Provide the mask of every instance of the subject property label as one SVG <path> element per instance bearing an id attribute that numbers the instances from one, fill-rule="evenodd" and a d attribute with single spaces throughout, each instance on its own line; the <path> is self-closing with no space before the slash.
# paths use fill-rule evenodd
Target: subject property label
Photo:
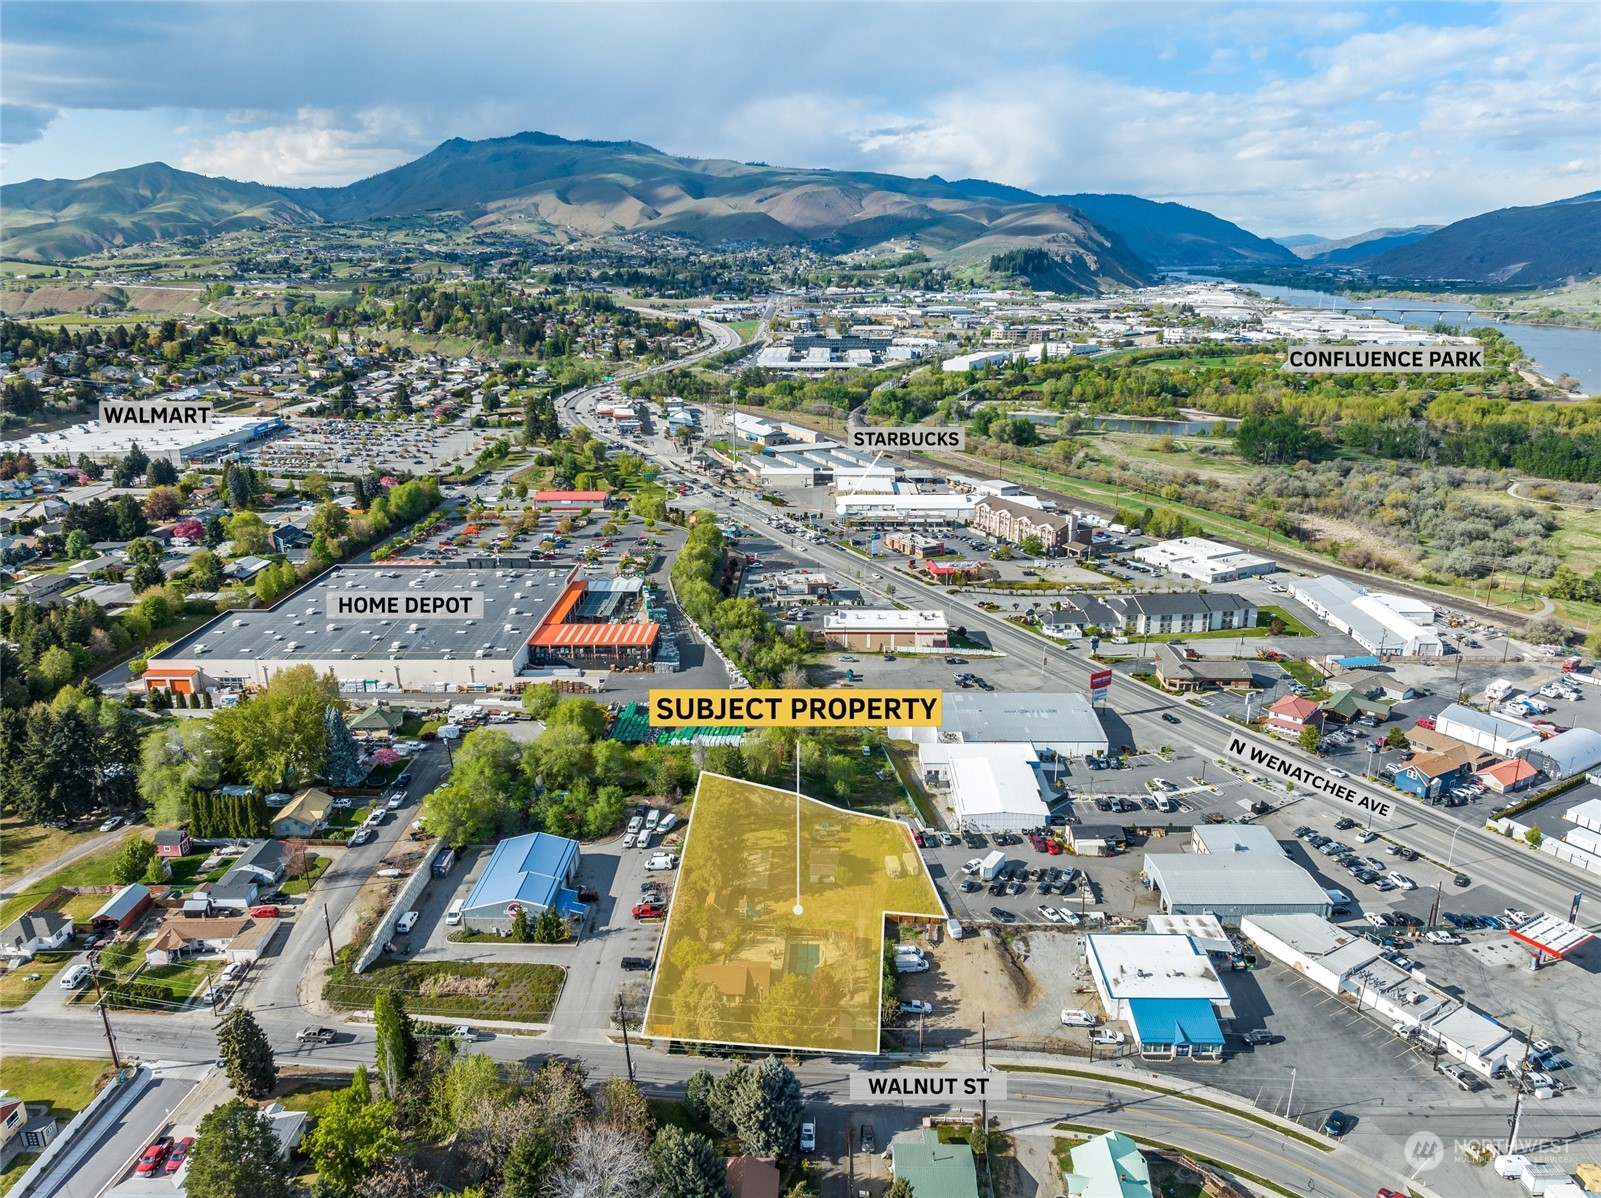
<path id="1" fill-rule="evenodd" d="M 359 617 L 403 619 L 483 619 L 485 614 L 484 596 L 478 593 L 430 592 L 405 591 L 401 592 L 335 592 L 326 595 L 326 613 L 329 619 Z"/>
<path id="2" fill-rule="evenodd" d="M 1351 373 L 1356 372 L 1407 373 L 1481 372 L 1485 369 L 1483 344 L 1476 343 L 1469 345 L 1444 345 L 1392 347 L 1307 345 L 1288 347 L 1284 369 L 1289 372 L 1308 373 Z"/>
<path id="3" fill-rule="evenodd" d="M 925 689 L 884 690 L 651 690 L 649 698 L 650 726 L 739 725 L 750 727 L 788 727 L 939 726 L 942 721 L 942 691 Z"/>
<path id="4" fill-rule="evenodd" d="M 1007 1075 L 1003 1073 L 964 1073 L 916 1068 L 888 1071 L 856 1072 L 849 1076 L 849 1096 L 853 1102 L 879 1102 L 904 1100 L 959 1104 L 982 1101 L 1004 1101 L 1007 1097 Z"/>

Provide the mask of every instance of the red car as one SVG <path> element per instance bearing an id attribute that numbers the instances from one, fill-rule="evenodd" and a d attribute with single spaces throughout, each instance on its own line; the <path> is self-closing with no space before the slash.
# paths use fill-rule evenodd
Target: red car
<path id="1" fill-rule="evenodd" d="M 185 1162 L 195 1137 L 187 1136 L 176 1142 L 166 1161 L 164 1168 L 165 1174 L 172 1174 L 178 1172 Z"/>
<path id="2" fill-rule="evenodd" d="M 1399 1191 L 1385 1187 L 1379 1189 L 1376 1194 L 1376 1198 L 1406 1198 L 1406 1195 Z"/>
<path id="3" fill-rule="evenodd" d="M 251 909 L 250 913 L 252 917 L 265 919 L 276 918 L 280 915 L 279 908 L 275 905 L 263 905 Z"/>
<path id="4" fill-rule="evenodd" d="M 665 914 L 665 908 L 662 904 L 654 902 L 643 902 L 633 906 L 632 913 L 636 919 L 643 919 L 662 918 Z"/>
<path id="5" fill-rule="evenodd" d="M 163 1136 L 150 1144 L 139 1159 L 135 1171 L 137 1175 L 148 1176 L 157 1173 L 166 1160 L 173 1146 L 173 1139 L 169 1136 Z"/>
<path id="6" fill-rule="evenodd" d="M 915 845 L 918 847 L 925 847 L 925 841 L 923 835 L 919 830 L 913 829 L 911 835 Z"/>
<path id="7" fill-rule="evenodd" d="M 1045 841 L 1045 846 L 1046 852 L 1050 855 L 1060 855 L 1062 851 L 1060 843 L 1053 839 Z"/>
<path id="8" fill-rule="evenodd" d="M 1421 718 L 1416 721 L 1416 727 L 1431 730 L 1436 729 L 1436 721 L 1431 718 Z"/>

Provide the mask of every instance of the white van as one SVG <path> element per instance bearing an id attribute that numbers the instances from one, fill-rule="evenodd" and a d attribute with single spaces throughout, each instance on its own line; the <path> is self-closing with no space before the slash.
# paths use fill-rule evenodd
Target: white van
<path id="1" fill-rule="evenodd" d="M 462 914 L 465 902 L 465 898 L 458 898 L 452 902 L 445 915 L 445 924 L 452 926 L 459 925 L 462 921 Z"/>
<path id="2" fill-rule="evenodd" d="M 1087 1011 L 1080 1009 L 1062 1009 L 1061 1014 L 1061 1023 L 1066 1026 L 1077 1027 L 1095 1027 L 1097 1022 L 1096 1018 Z"/>
<path id="3" fill-rule="evenodd" d="M 397 922 L 396 931 L 403 934 L 408 933 L 414 928 L 420 917 L 418 911 L 412 910 L 404 913 Z"/>
<path id="4" fill-rule="evenodd" d="M 955 940 L 960 940 L 964 938 L 965 934 L 963 926 L 959 920 L 952 918 L 947 921 L 946 926 L 946 932 L 950 939 Z"/>
<path id="5" fill-rule="evenodd" d="M 59 985 L 65 989 L 76 989 L 88 981 L 91 976 L 91 967 L 86 963 L 79 963 L 64 973 L 59 980 Z"/>
<path id="6" fill-rule="evenodd" d="M 676 859 L 672 853 L 659 852 L 650 857 L 647 861 L 645 866 L 646 870 L 670 870 L 676 867 Z"/>
<path id="7" fill-rule="evenodd" d="M 678 816 L 674 813 L 668 813 L 661 820 L 656 829 L 659 834 L 665 836 L 678 822 Z"/>
<path id="8" fill-rule="evenodd" d="M 645 827 L 650 830 L 656 829 L 659 823 L 661 814 L 658 809 L 652 808 L 647 812 L 645 823 Z"/>

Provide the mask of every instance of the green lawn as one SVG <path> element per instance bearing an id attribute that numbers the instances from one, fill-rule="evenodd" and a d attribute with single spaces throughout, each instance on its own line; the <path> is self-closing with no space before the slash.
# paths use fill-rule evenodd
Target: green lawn
<path id="1" fill-rule="evenodd" d="M 120 846 L 113 844 L 102 850 L 89 855 L 52 874 L 0 905 L 0 927 L 31 909 L 59 886 L 82 885 L 108 885 L 112 883 L 111 871 Z"/>
<path id="2" fill-rule="evenodd" d="M 12 1096 L 33 1103 L 50 1103 L 51 1112 L 63 1120 L 69 1119 L 84 1107 L 113 1072 L 109 1062 L 98 1059 L 66 1059 L 18 1056 L 0 1057 L 0 1088 L 9 1091 Z"/>
<path id="3" fill-rule="evenodd" d="M 73 832 L 47 828 L 24 821 L 12 815 L 0 820 L 0 844 L 5 849 L 0 865 L 0 886 L 50 861 L 89 838 L 102 835 L 92 830 Z"/>
<path id="4" fill-rule="evenodd" d="M 8 1194 L 40 1154 L 31 1152 L 19 1154 L 0 1174 L 0 1195 Z"/>
<path id="5" fill-rule="evenodd" d="M 181 1004 L 186 1002 L 220 973 L 223 963 L 213 960 L 206 962 L 191 961 L 185 963 L 151 967 L 140 974 L 137 980 L 143 983 L 162 986 L 169 992 L 173 1002 Z"/>
<path id="6" fill-rule="evenodd" d="M 1285 635 L 1302 636 L 1310 636 L 1315 635 L 1312 629 L 1285 609 L 1278 606 L 1259 607 L 1258 620 L 1258 628 L 1268 628 L 1275 619 L 1282 623 L 1285 629 Z"/>
<path id="7" fill-rule="evenodd" d="M 302 1111 L 314 1117 L 338 1094 L 349 1088 L 349 1082 L 312 1081 L 300 1084 L 287 1094 L 277 1099 L 287 1110 Z"/>
<path id="8" fill-rule="evenodd" d="M 1314 668 L 1304 661 L 1296 660 L 1283 660 L 1277 663 L 1293 678 L 1303 686 L 1312 689 L 1317 689 L 1324 686 L 1325 680 Z"/>
<path id="9" fill-rule="evenodd" d="M 72 954 L 63 952 L 40 953 L 32 962 L 7 970 L 0 974 L 0 1009 L 14 1008 L 29 1000 L 52 981 L 61 970 Z M 35 981 L 27 980 L 34 975 L 38 975 Z"/>
<path id="10" fill-rule="evenodd" d="M 386 957 L 363 975 L 351 975 L 344 964 L 331 970 L 322 995 L 329 1004 L 346 1009 L 370 1009 L 374 995 L 387 988 L 404 995 L 406 1007 L 411 1013 L 538 1023 L 548 1022 L 566 975 L 562 967 L 542 964 L 396 961 Z"/>
<path id="11" fill-rule="evenodd" d="M 287 894 L 293 896 L 306 894 L 331 864 L 329 857 L 307 853 L 307 875 L 283 882 L 280 888 Z"/>
<path id="12" fill-rule="evenodd" d="M 210 854 L 202 852 L 171 860 L 171 870 L 170 885 L 187 890 L 202 882 L 219 880 L 229 867 L 227 863 L 203 874 L 200 868 Z"/>

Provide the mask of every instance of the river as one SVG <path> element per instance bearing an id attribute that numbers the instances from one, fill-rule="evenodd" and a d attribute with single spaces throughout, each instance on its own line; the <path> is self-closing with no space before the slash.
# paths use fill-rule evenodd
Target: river
<path id="1" fill-rule="evenodd" d="M 1601 331 L 1560 326 L 1522 324 L 1488 319 L 1461 302 L 1385 299 L 1358 301 L 1332 293 L 1253 283 L 1245 285 L 1255 292 L 1300 307 L 1317 308 L 1337 307 L 1401 323 L 1425 328 L 1439 320 L 1466 328 L 1481 326 L 1495 327 L 1521 348 L 1542 375 L 1553 378 L 1565 373 L 1579 380 L 1584 390 L 1591 395 L 1601 394 Z"/>

